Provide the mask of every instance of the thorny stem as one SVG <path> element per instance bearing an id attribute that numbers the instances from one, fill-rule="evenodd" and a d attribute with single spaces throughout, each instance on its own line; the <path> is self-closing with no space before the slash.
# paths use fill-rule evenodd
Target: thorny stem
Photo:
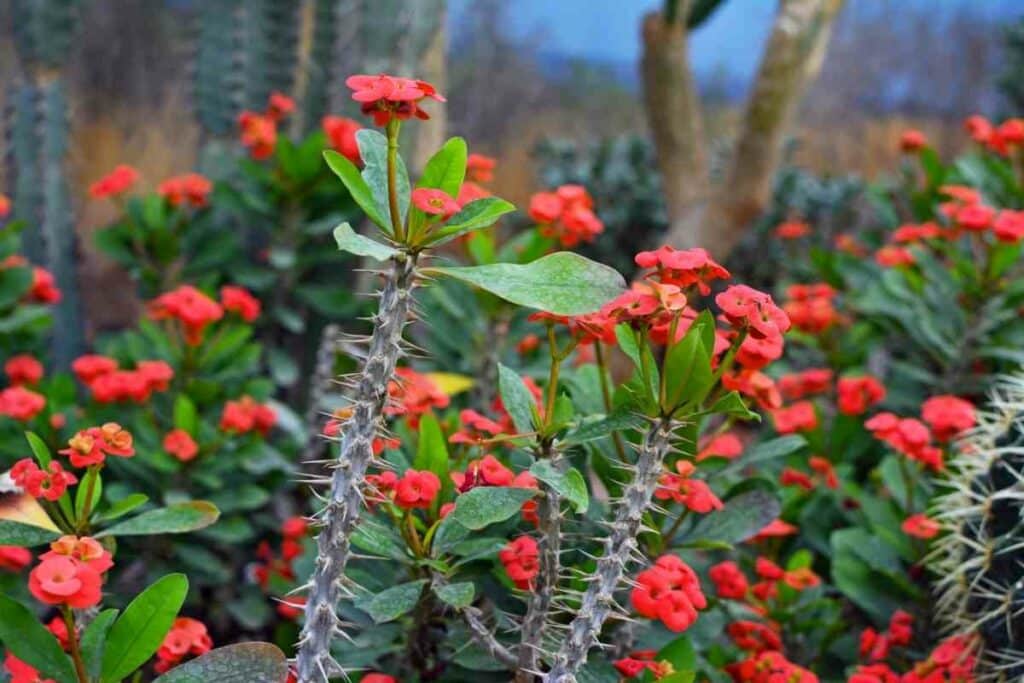
<path id="1" fill-rule="evenodd" d="M 391 379 L 401 352 L 402 333 L 410 312 L 416 255 L 402 255 L 394 260 L 382 293 L 367 356 L 355 378 L 352 400 L 352 416 L 343 426 L 340 452 L 331 474 L 331 489 L 324 509 L 319 515 L 322 528 L 317 538 L 317 559 L 310 583 L 305 613 L 306 619 L 299 641 L 296 663 L 298 683 L 324 683 L 337 668 L 330 655 L 330 646 L 333 636 L 340 631 L 340 621 L 335 611 L 338 602 L 345 595 L 344 576 L 350 549 L 350 537 L 356 527 L 363 503 L 361 491 L 367 468 L 373 457 L 372 444 L 381 421 Z"/>
<path id="2" fill-rule="evenodd" d="M 543 678 L 544 683 L 575 683 L 575 673 L 585 664 L 589 649 L 596 643 L 605 622 L 615 607 L 614 595 L 628 565 L 637 551 L 637 539 L 644 514 L 648 508 L 658 483 L 664 460 L 672 448 L 671 440 L 673 430 L 677 423 L 668 418 L 661 418 L 648 429 L 639 448 L 634 477 L 617 505 L 616 516 L 604 544 L 605 550 L 589 580 L 589 586 L 583 595 L 578 613 L 569 626 L 567 635 L 556 655 L 551 670 Z"/>
<path id="3" fill-rule="evenodd" d="M 610 414 L 612 410 L 612 399 L 609 379 L 608 375 L 609 371 L 603 345 L 600 340 L 595 340 L 595 354 L 597 362 L 603 402 L 605 408 L 606 414 Z M 618 458 L 624 464 L 628 462 L 625 452 L 625 448 L 620 431 L 613 431 L 612 435 L 613 441 Z"/>
<path id="4" fill-rule="evenodd" d="M 401 243 L 405 241 L 404 227 L 402 223 L 398 200 L 397 175 L 398 149 L 400 123 L 399 119 L 392 119 L 388 124 L 386 129 L 387 137 L 387 175 L 389 208 L 394 235 L 397 242 Z"/>
<path id="5" fill-rule="evenodd" d="M 89 678 L 80 649 L 73 611 L 70 607 L 64 606 L 62 612 L 68 635 L 68 643 L 72 660 L 80 683 L 89 683 Z"/>

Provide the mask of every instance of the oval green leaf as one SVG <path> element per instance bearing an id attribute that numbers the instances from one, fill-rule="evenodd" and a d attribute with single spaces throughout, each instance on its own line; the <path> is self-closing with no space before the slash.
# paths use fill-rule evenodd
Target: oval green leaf
<path id="1" fill-rule="evenodd" d="M 215 505 L 206 501 L 190 501 L 146 512 L 97 533 L 96 537 L 108 536 L 145 535 L 175 533 L 186 533 L 207 527 L 216 522 L 220 514 Z"/>
<path id="2" fill-rule="evenodd" d="M 471 582 L 460 582 L 435 586 L 434 591 L 438 598 L 447 604 L 457 609 L 463 609 L 471 605 L 475 595 L 475 585 Z"/>
<path id="3" fill-rule="evenodd" d="M 389 588 L 379 593 L 366 596 L 356 601 L 356 606 L 366 612 L 378 624 L 394 620 L 411 611 L 417 603 L 427 580 L 417 580 Z"/>
<path id="4" fill-rule="evenodd" d="M 288 668 L 285 656 L 274 644 L 253 642 L 230 645 L 213 650 L 193 660 L 179 666 L 155 680 L 154 683 L 209 683 L 215 681 L 219 683 L 283 683 L 288 675 Z"/>
<path id="5" fill-rule="evenodd" d="M 498 369 L 499 381 L 499 392 L 504 406 L 511 417 L 517 432 L 521 434 L 529 433 L 534 430 L 533 419 L 533 413 L 535 409 L 535 400 L 519 375 L 513 370 L 499 363 Z"/>
<path id="6" fill-rule="evenodd" d="M 0 545 L 18 546 L 27 548 L 47 544 L 59 538 L 60 534 L 52 530 L 9 520 L 0 520 Z"/>
<path id="7" fill-rule="evenodd" d="M 453 521 L 470 530 L 480 530 L 491 524 L 506 520 L 519 512 L 523 503 L 536 495 L 537 491 L 532 489 L 511 487 L 476 487 L 458 497 L 454 508 L 448 515 Z"/>
<path id="8" fill-rule="evenodd" d="M 52 677 L 60 683 L 75 683 L 77 678 L 71 662 L 60 646 L 54 635 L 41 624 L 35 614 L 23 605 L 0 593 L 0 640 L 8 650 L 21 660 L 34 667 L 45 677 Z"/>
<path id="9" fill-rule="evenodd" d="M 157 651 L 176 618 L 188 591 L 188 581 L 184 574 L 172 574 L 161 578 L 132 600 L 109 631 L 102 659 L 101 673 L 101 683 L 117 683 L 128 677 Z"/>
<path id="10" fill-rule="evenodd" d="M 452 197 L 457 197 L 464 181 L 468 155 L 467 145 L 464 139 L 460 137 L 452 137 L 427 161 L 420 178 L 416 185 L 417 188 L 427 188 L 440 189 Z"/>
<path id="11" fill-rule="evenodd" d="M 515 211 L 515 206 L 506 200 L 495 197 L 486 197 L 468 203 L 445 223 L 434 231 L 427 239 L 427 244 L 434 246 L 442 244 L 470 232 L 489 227 L 495 223 L 503 215 Z"/>
<path id="12" fill-rule="evenodd" d="M 385 262 L 399 253 L 396 249 L 355 232 L 348 222 L 343 222 L 334 229 L 333 235 L 340 250 L 359 256 L 369 257 L 381 262 Z"/>
<path id="13" fill-rule="evenodd" d="M 541 481 L 547 484 L 561 496 L 570 502 L 577 513 L 585 513 L 589 506 L 589 494 L 582 474 L 574 468 L 570 468 L 564 472 L 557 470 L 549 460 L 538 460 L 530 468 L 530 472 Z"/>
<path id="14" fill-rule="evenodd" d="M 391 223 L 385 220 L 379 210 L 373 193 L 357 167 L 344 156 L 333 150 L 326 150 L 323 154 L 326 162 L 330 168 L 343 182 L 353 199 L 370 219 L 387 233 L 391 233 Z"/>

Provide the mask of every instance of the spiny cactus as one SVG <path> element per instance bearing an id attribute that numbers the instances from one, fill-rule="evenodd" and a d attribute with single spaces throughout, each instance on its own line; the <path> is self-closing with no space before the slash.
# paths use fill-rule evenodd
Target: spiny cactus
<path id="1" fill-rule="evenodd" d="M 962 441 L 945 483 L 949 490 L 936 501 L 937 517 L 942 521 L 946 531 L 929 557 L 938 581 L 937 614 L 943 626 L 952 632 L 978 635 L 981 649 L 977 673 L 980 680 L 1017 681 L 1024 677 L 1024 375 L 999 380 L 991 395 L 989 411 L 980 411 L 978 427 Z"/>
<path id="2" fill-rule="evenodd" d="M 641 531 L 643 515 L 651 508 L 653 496 L 663 469 L 663 463 L 673 448 L 672 433 L 679 425 L 668 417 L 657 421 L 649 427 L 639 448 L 632 481 L 626 488 L 618 505 L 610 533 L 604 543 L 604 553 L 598 561 L 590 584 L 584 594 L 576 616 L 569 625 L 566 637 L 554 658 L 551 670 L 542 678 L 547 683 L 575 683 L 575 673 L 586 663 L 589 649 L 596 644 L 605 621 L 616 610 L 615 593 L 619 587 L 626 569 L 637 554 L 637 537 Z"/>
<path id="3" fill-rule="evenodd" d="M 348 594 L 344 573 L 350 554 L 350 538 L 359 517 L 363 503 L 361 491 L 367 468 L 373 456 L 373 441 L 380 429 L 384 407 L 388 397 L 388 386 L 402 351 L 402 334 L 411 310 L 416 261 L 415 256 L 402 254 L 395 258 L 382 293 L 367 356 L 353 380 L 352 415 L 343 428 L 339 457 L 332 464 L 331 491 L 319 518 L 323 525 L 317 539 L 317 558 L 313 576 L 309 582 L 305 624 L 300 637 L 296 671 L 301 683 L 324 681 L 342 669 L 330 656 L 330 643 L 335 636 L 341 634 L 340 621 L 335 610 L 340 599 Z"/>
<path id="4" fill-rule="evenodd" d="M 239 29 L 242 6 L 240 0 L 209 0 L 202 5 L 199 17 L 199 29 L 194 68 L 194 106 L 196 115 L 205 132 L 217 136 L 227 135 L 233 130 L 236 117 L 241 105 L 240 82 L 239 78 L 241 34 Z"/>
<path id="5" fill-rule="evenodd" d="M 243 93 L 242 104 L 245 109 L 258 110 L 264 106 L 273 91 L 290 93 L 293 82 L 297 55 L 298 23 L 297 3 L 292 0 L 250 0 L 244 4 L 244 30 Z"/>
<path id="6" fill-rule="evenodd" d="M 55 311 L 56 327 L 61 332 L 53 339 L 55 360 L 59 366 L 67 367 L 80 350 L 82 343 L 82 324 L 77 292 L 74 223 L 66 171 L 69 133 L 68 107 L 62 73 L 78 22 L 79 0 L 50 0 L 31 2 L 22 0 L 14 3 L 13 33 L 24 80 L 14 95 L 8 130 L 11 152 L 9 163 L 14 183 L 15 214 L 31 226 L 23 234 L 23 248 L 28 259 L 52 271 L 63 294 L 63 300 Z"/>

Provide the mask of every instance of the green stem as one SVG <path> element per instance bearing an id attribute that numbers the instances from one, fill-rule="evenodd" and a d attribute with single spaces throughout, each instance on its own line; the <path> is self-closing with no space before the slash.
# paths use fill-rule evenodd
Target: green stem
<path id="1" fill-rule="evenodd" d="M 683 521 L 687 518 L 689 510 L 683 508 L 678 517 L 668 530 L 662 533 L 662 551 L 670 548 L 675 535 L 678 531 Z"/>
<path id="2" fill-rule="evenodd" d="M 905 493 L 905 508 L 908 514 L 912 514 L 914 506 L 914 485 L 908 463 L 906 457 L 901 456 L 897 456 L 902 478 L 904 483 Z"/>
<path id="3" fill-rule="evenodd" d="M 73 611 L 70 607 L 64 606 L 61 609 L 68 633 L 68 641 L 70 653 L 76 672 L 79 683 L 89 683 L 89 679 L 85 664 L 81 654 Z"/>
<path id="4" fill-rule="evenodd" d="M 545 409 L 545 413 L 543 417 L 545 428 L 552 424 L 555 408 L 555 403 L 557 396 L 557 390 L 560 374 L 561 356 L 558 349 L 557 342 L 553 325 L 548 325 L 547 333 L 550 351 L 551 363 L 549 374 Z"/>
<path id="5" fill-rule="evenodd" d="M 398 119 L 392 119 L 388 124 L 386 129 L 387 137 L 387 175 L 389 208 L 394 235 L 397 242 L 405 243 L 404 227 L 402 223 L 399 207 L 397 181 L 397 169 L 400 122 Z"/>
<path id="6" fill-rule="evenodd" d="M 92 510 L 92 500 L 95 492 L 96 482 L 98 478 L 98 472 L 101 466 L 99 465 L 93 465 L 88 468 L 86 475 L 89 475 L 89 483 L 86 492 L 86 498 L 80 515 L 77 521 L 76 529 L 79 535 L 88 530 L 89 520 Z"/>
<path id="7" fill-rule="evenodd" d="M 612 412 L 612 399 L 608 374 L 607 361 L 601 340 L 594 340 L 595 352 L 599 373 L 600 383 L 605 410 L 607 415 Z M 613 441 L 617 455 L 620 461 L 624 463 L 628 462 L 625 452 L 625 448 L 620 431 L 613 431 L 612 434 Z"/>

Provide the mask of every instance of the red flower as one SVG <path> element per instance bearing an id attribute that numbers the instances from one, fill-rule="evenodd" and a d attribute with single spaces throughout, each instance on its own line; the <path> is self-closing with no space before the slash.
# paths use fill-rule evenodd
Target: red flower
<path id="1" fill-rule="evenodd" d="M 734 561 L 725 561 L 711 567 L 709 571 L 709 577 L 716 586 L 717 595 L 722 598 L 740 600 L 745 599 L 749 586 L 746 576 Z"/>
<path id="2" fill-rule="evenodd" d="M 304 608 L 307 601 L 306 596 L 289 596 L 276 604 L 276 611 L 280 617 L 290 620 L 295 620 L 304 613 Z"/>
<path id="3" fill-rule="evenodd" d="M 19 487 L 34 498 L 44 498 L 51 501 L 56 501 L 63 495 L 68 486 L 77 483 L 77 478 L 71 473 L 65 471 L 60 463 L 56 461 L 51 461 L 46 470 L 41 470 L 31 458 L 25 458 L 15 463 L 10 472 L 11 479 Z"/>
<path id="4" fill-rule="evenodd" d="M 723 507 L 722 503 L 715 495 L 706 482 L 702 480 L 691 478 L 696 469 L 694 464 L 685 460 L 680 460 L 675 463 L 677 473 L 668 472 L 661 475 L 659 482 L 659 486 L 655 491 L 655 498 L 662 500 L 670 499 L 701 515 Z"/>
<path id="5" fill-rule="evenodd" d="M 700 462 L 708 458 L 715 457 L 724 458 L 730 460 L 737 458 L 743 453 L 743 445 L 738 436 L 730 432 L 726 432 L 711 439 L 701 446 L 701 448 L 696 457 L 696 461 Z"/>
<path id="6" fill-rule="evenodd" d="M 41 679 L 38 671 L 28 664 L 19 659 L 12 653 L 8 651 L 4 661 L 4 667 L 11 676 L 10 683 L 56 683 L 51 679 Z"/>
<path id="7" fill-rule="evenodd" d="M 847 683 L 900 683 L 901 677 L 896 673 L 887 665 L 883 663 L 877 663 L 875 664 L 858 666 L 848 679 Z"/>
<path id="8" fill-rule="evenodd" d="M 593 212 L 593 201 L 586 189 L 579 185 L 563 185 L 554 191 L 535 194 L 531 198 L 528 212 L 531 218 L 540 224 L 540 232 L 542 236 L 558 240 L 562 246 L 573 247 L 582 242 L 591 242 L 604 230 L 604 225 Z"/>
<path id="9" fill-rule="evenodd" d="M 783 578 L 785 571 L 778 565 L 766 557 L 760 556 L 756 559 L 755 566 L 755 571 L 759 577 L 767 580 L 776 581 Z"/>
<path id="10" fill-rule="evenodd" d="M 886 635 L 878 633 L 875 629 L 868 627 L 861 632 L 859 640 L 859 652 L 860 656 L 871 661 L 885 660 L 888 656 L 891 644 L 889 639 Z"/>
<path id="11" fill-rule="evenodd" d="M 774 235 L 780 239 L 789 240 L 795 240 L 806 236 L 811 233 L 811 228 L 806 222 L 800 221 L 792 220 L 781 223 L 774 230 Z"/>
<path id="12" fill-rule="evenodd" d="M 42 377 L 44 373 L 43 365 L 35 358 L 27 353 L 10 357 L 4 364 L 4 370 L 12 384 L 19 385 L 25 384 L 34 385 L 38 383 Z"/>
<path id="13" fill-rule="evenodd" d="M 493 180 L 493 172 L 497 162 L 494 158 L 479 154 L 473 153 L 468 155 L 466 167 L 466 175 L 467 179 L 473 182 L 486 183 Z"/>
<path id="14" fill-rule="evenodd" d="M 838 381 L 837 386 L 838 397 L 837 402 L 839 411 L 843 414 L 853 416 L 863 414 L 870 407 L 885 399 L 886 393 L 885 387 L 876 379 L 870 376 L 859 376 L 855 377 L 843 377 Z"/>
<path id="15" fill-rule="evenodd" d="M 251 323 L 259 317 L 261 310 L 261 302 L 243 287 L 227 285 L 220 289 L 220 303 L 224 310 L 238 314 L 244 322 Z"/>
<path id="16" fill-rule="evenodd" d="M 346 84 L 353 92 L 352 99 L 361 103 L 362 113 L 372 116 L 376 125 L 385 126 L 394 118 L 401 120 L 408 119 L 414 116 L 421 119 L 428 119 L 429 115 L 419 106 L 422 100 L 429 97 L 441 102 L 446 101 L 431 84 L 422 81 L 380 74 L 376 76 L 364 75 L 354 75 L 346 79 Z"/>
<path id="17" fill-rule="evenodd" d="M 98 427 L 94 427 L 79 431 L 69 441 L 69 447 L 58 452 L 68 456 L 73 467 L 86 467 L 103 463 L 107 455 L 122 457 L 134 457 L 133 439 L 132 435 L 118 424 L 110 422 Z"/>
<path id="18" fill-rule="evenodd" d="M 440 491 L 441 483 L 437 475 L 430 471 L 424 471 L 408 470 L 397 483 L 395 489 L 395 504 L 404 509 L 429 508 Z"/>
<path id="19" fill-rule="evenodd" d="M 84 609 L 97 605 L 101 599 L 102 583 L 101 574 L 87 564 L 66 556 L 52 556 L 42 560 L 30 573 L 28 588 L 34 597 L 45 604 L 56 605 L 66 605 L 76 609 Z"/>
<path id="20" fill-rule="evenodd" d="M 307 534 L 309 526 L 307 520 L 302 517 L 295 516 L 287 519 L 282 525 L 281 531 L 283 536 L 294 539 L 301 538 Z"/>
<path id="21" fill-rule="evenodd" d="M 442 392 L 435 382 L 427 376 L 419 373 L 409 367 L 396 368 L 395 375 L 396 379 L 390 382 L 388 388 L 390 397 L 392 401 L 385 409 L 385 414 L 392 416 L 404 415 L 409 417 L 410 426 L 417 427 L 419 417 L 434 408 L 446 408 L 449 404 L 450 400 L 448 396 Z"/>
<path id="22" fill-rule="evenodd" d="M 910 458 L 918 461 L 936 471 L 943 469 L 943 455 L 941 449 L 931 446 L 931 433 L 926 425 L 915 418 L 900 418 L 891 413 L 883 412 L 866 421 L 864 426 L 878 439 L 884 442 L 894 449 Z"/>
<path id="23" fill-rule="evenodd" d="M 167 362 L 159 360 L 145 360 L 137 362 L 136 372 L 146 383 L 149 391 L 165 391 L 169 389 L 170 383 L 174 376 L 174 370 Z"/>
<path id="24" fill-rule="evenodd" d="M 739 648 L 752 652 L 761 652 L 769 650 L 777 650 L 782 647 L 781 638 L 776 628 L 759 622 L 747 620 L 739 620 L 731 623 L 726 627 L 726 633 Z"/>
<path id="25" fill-rule="evenodd" d="M 269 97 L 266 115 L 278 123 L 293 112 L 295 108 L 295 103 L 293 99 L 275 90 Z"/>
<path id="26" fill-rule="evenodd" d="M 221 431 L 238 434 L 244 434 L 255 430 L 265 437 L 276 423 L 276 412 L 269 406 L 258 403 L 249 396 L 244 396 L 236 401 L 228 401 L 223 409 L 219 425 Z"/>
<path id="27" fill-rule="evenodd" d="M 764 651 L 736 664 L 728 665 L 727 668 L 735 680 L 744 683 L 818 683 L 818 679 L 815 674 L 787 660 L 781 652 L 775 651 Z"/>
<path id="28" fill-rule="evenodd" d="M 810 476 L 805 473 L 790 467 L 785 467 L 780 474 L 779 480 L 780 486 L 797 486 L 807 491 L 812 491 L 814 488 L 814 484 Z"/>
<path id="29" fill-rule="evenodd" d="M 706 250 L 699 248 L 684 250 L 676 250 L 666 244 L 655 251 L 640 252 L 635 257 L 635 262 L 640 268 L 656 268 L 655 276 L 661 283 L 674 285 L 684 288 L 696 285 L 700 294 L 707 296 L 710 292 L 710 281 L 730 278 L 730 272 L 712 259 Z"/>
<path id="30" fill-rule="evenodd" d="M 94 354 L 88 354 L 79 357 L 72 362 L 72 370 L 81 382 L 88 385 L 96 378 L 102 375 L 110 373 L 118 369 L 118 363 L 113 359 L 106 356 Z"/>
<path id="31" fill-rule="evenodd" d="M 154 320 L 173 319 L 178 320 L 182 325 L 186 343 L 193 346 L 198 345 L 202 340 L 203 333 L 207 325 L 223 318 L 223 308 L 216 302 L 194 287 L 187 285 L 182 285 L 176 289 L 159 296 L 148 305 L 149 316 Z"/>
<path id="32" fill-rule="evenodd" d="M 356 133 L 363 128 L 357 121 L 345 117 L 328 115 L 322 119 L 322 128 L 334 150 L 341 154 L 354 164 L 361 165 L 361 158 L 356 137 Z"/>
<path id="33" fill-rule="evenodd" d="M 955 215 L 955 219 L 958 225 L 964 229 L 971 232 L 981 232 L 985 230 L 992 224 L 996 213 L 994 209 L 979 203 L 980 204 L 970 204 L 960 207 Z"/>
<path id="34" fill-rule="evenodd" d="M 444 221 L 458 212 L 461 208 L 456 200 L 442 190 L 427 188 L 418 188 L 412 191 L 411 199 L 414 206 L 429 215 L 441 216 Z"/>
<path id="35" fill-rule="evenodd" d="M 213 187 L 211 181 L 201 174 L 195 173 L 189 173 L 183 175 L 171 177 L 163 181 L 158 187 L 157 192 L 166 199 L 169 204 L 174 207 L 186 205 L 196 208 L 202 208 L 208 205 L 208 197 Z"/>
<path id="36" fill-rule="evenodd" d="M 929 398 L 922 405 L 922 418 L 931 428 L 937 440 L 944 442 L 951 440 L 961 433 L 973 427 L 976 423 L 975 409 L 972 403 L 951 395 L 940 395 Z"/>
<path id="37" fill-rule="evenodd" d="M 789 330 L 791 322 L 786 312 L 776 306 L 769 295 L 745 285 L 732 285 L 716 296 L 715 301 L 722 310 L 723 315 L 728 322 L 739 330 L 746 330 L 751 338 L 760 339 L 776 339 Z"/>
<path id="38" fill-rule="evenodd" d="M 55 280 L 52 274 L 43 268 L 39 267 L 33 267 L 33 282 L 29 291 L 28 298 L 33 301 L 48 304 L 56 304 L 61 300 L 62 294 L 55 284 Z"/>
<path id="39" fill-rule="evenodd" d="M 809 432 L 818 428 L 818 417 L 814 404 L 809 401 L 798 401 L 790 406 L 773 410 L 771 414 L 776 431 L 782 434 L 789 434 L 799 432 Z"/>
<path id="40" fill-rule="evenodd" d="M 895 645 L 906 646 L 910 644 L 913 637 L 913 629 L 914 617 L 910 614 L 902 610 L 897 610 L 890 618 L 889 628 L 888 632 L 890 641 Z"/>
<path id="41" fill-rule="evenodd" d="M 928 145 L 927 137 L 920 130 L 910 129 L 903 132 L 900 138 L 900 148 L 903 153 L 912 153 L 920 150 Z"/>
<path id="42" fill-rule="evenodd" d="M 0 194 L 0 220 L 6 217 L 10 214 L 11 208 L 11 201 L 6 195 Z"/>
<path id="43" fill-rule="evenodd" d="M 20 386 L 12 386 L 0 391 L 0 415 L 4 415 L 25 423 L 32 419 L 42 411 L 46 404 L 45 396 Z"/>
<path id="44" fill-rule="evenodd" d="M 989 142 L 994 132 L 994 128 L 990 122 L 984 117 L 980 115 L 971 115 L 965 119 L 964 124 L 965 129 L 973 140 L 981 144 L 985 144 Z"/>
<path id="45" fill-rule="evenodd" d="M 458 194 L 456 200 L 461 207 L 475 200 L 487 197 L 492 196 L 492 193 L 476 183 L 469 181 L 465 181 L 461 186 Z"/>
<path id="46" fill-rule="evenodd" d="M 121 195 L 137 182 L 140 176 L 137 170 L 130 166 L 122 164 L 115 167 L 112 171 L 90 186 L 89 192 L 92 197 L 97 199 Z"/>
<path id="47" fill-rule="evenodd" d="M 647 669 L 648 662 L 628 657 L 614 661 L 613 665 L 618 672 L 625 678 L 633 678 L 639 675 Z"/>
<path id="48" fill-rule="evenodd" d="M 750 541 L 757 542 L 772 538 L 782 537 L 796 534 L 799 529 L 794 525 L 786 522 L 780 519 L 776 519 L 760 530 Z"/>
<path id="49" fill-rule="evenodd" d="M 276 121 L 272 117 L 249 111 L 242 111 L 237 118 L 240 131 L 240 139 L 243 145 L 249 149 L 250 156 L 254 159 L 259 160 L 267 159 L 272 155 L 276 145 L 277 135 Z"/>
<path id="50" fill-rule="evenodd" d="M 371 672 L 366 674 L 361 678 L 360 683 L 397 683 L 396 679 L 389 675 L 377 672 Z"/>
<path id="51" fill-rule="evenodd" d="M 1024 237 L 1024 211 L 1018 211 L 1006 209 L 999 212 L 992 224 L 992 231 L 997 240 L 1001 242 L 1014 244 L 1020 242 Z"/>
<path id="52" fill-rule="evenodd" d="M 28 549 L 16 546 L 10 546 L 0 545 L 0 570 L 11 572 L 19 572 L 31 563 L 32 559 L 32 554 Z"/>
<path id="53" fill-rule="evenodd" d="M 746 368 L 735 372 L 722 374 L 722 386 L 728 390 L 735 390 L 742 394 L 753 398 L 762 409 L 776 409 L 782 405 L 782 399 L 774 380 L 762 372 L 750 368 Z"/>
<path id="54" fill-rule="evenodd" d="M 114 564 L 110 553 L 96 540 L 88 536 L 79 537 L 71 535 L 65 535 L 50 544 L 51 550 L 39 556 L 40 561 L 60 557 L 69 557 L 87 566 L 94 571 L 101 574 L 109 570 Z"/>
<path id="55" fill-rule="evenodd" d="M 901 528 L 907 535 L 926 540 L 935 537 L 941 530 L 941 524 L 922 513 L 918 513 L 910 516 L 902 523 Z"/>
<path id="56" fill-rule="evenodd" d="M 825 368 L 812 368 L 800 372 L 784 375 L 777 380 L 778 387 L 785 399 L 794 400 L 817 394 L 824 393 L 829 390 L 832 378 L 832 370 Z"/>
<path id="57" fill-rule="evenodd" d="M 163 441 L 163 447 L 164 451 L 173 456 L 182 462 L 187 462 L 195 458 L 199 450 L 198 445 L 189 433 L 182 429 L 173 429 L 164 436 Z"/>
<path id="58" fill-rule="evenodd" d="M 831 462 L 825 458 L 820 456 L 811 456 L 809 459 L 809 464 L 812 470 L 821 475 L 825 478 L 825 485 L 832 490 L 838 488 L 839 483 L 837 475 Z"/>
<path id="59" fill-rule="evenodd" d="M 912 252 L 904 248 L 891 245 L 887 245 L 879 249 L 875 254 L 875 260 L 880 266 L 887 267 L 896 267 L 913 265 L 916 261 Z"/>
<path id="60" fill-rule="evenodd" d="M 206 626 L 200 621 L 185 617 L 178 617 L 174 622 L 171 629 L 167 634 L 157 652 L 157 661 L 154 667 L 157 673 L 164 673 L 178 664 L 188 655 L 199 656 L 209 651 L 213 645 Z"/>
<path id="61" fill-rule="evenodd" d="M 783 576 L 782 581 L 787 585 L 795 590 L 800 591 L 819 585 L 822 581 L 809 567 L 803 567 L 793 570 L 786 571 Z"/>
<path id="62" fill-rule="evenodd" d="M 147 376 L 138 371 L 118 370 L 107 374 L 101 375 L 92 381 L 88 386 L 92 394 L 93 399 L 100 403 L 107 403 L 129 401 L 141 404 L 146 402 L 149 398 L 153 389 Z"/>
<path id="63" fill-rule="evenodd" d="M 539 555 L 537 543 L 531 536 L 522 535 L 511 541 L 500 551 L 498 556 L 508 575 L 519 589 L 526 590 L 532 589 L 532 581 L 539 571 Z"/>
<path id="64" fill-rule="evenodd" d="M 651 619 L 658 618 L 670 630 L 676 632 L 684 631 L 696 621 L 699 609 L 706 607 L 707 603 L 701 590 L 697 574 L 676 555 L 661 555 L 653 566 L 639 574 L 636 579 L 636 585 L 631 594 L 631 602 L 639 614 Z"/>
<path id="65" fill-rule="evenodd" d="M 791 285 L 787 290 L 787 300 L 783 306 L 785 312 L 794 327 L 809 334 L 819 334 L 842 322 L 842 318 L 834 307 L 835 290 L 827 284 L 821 283 Z"/>

